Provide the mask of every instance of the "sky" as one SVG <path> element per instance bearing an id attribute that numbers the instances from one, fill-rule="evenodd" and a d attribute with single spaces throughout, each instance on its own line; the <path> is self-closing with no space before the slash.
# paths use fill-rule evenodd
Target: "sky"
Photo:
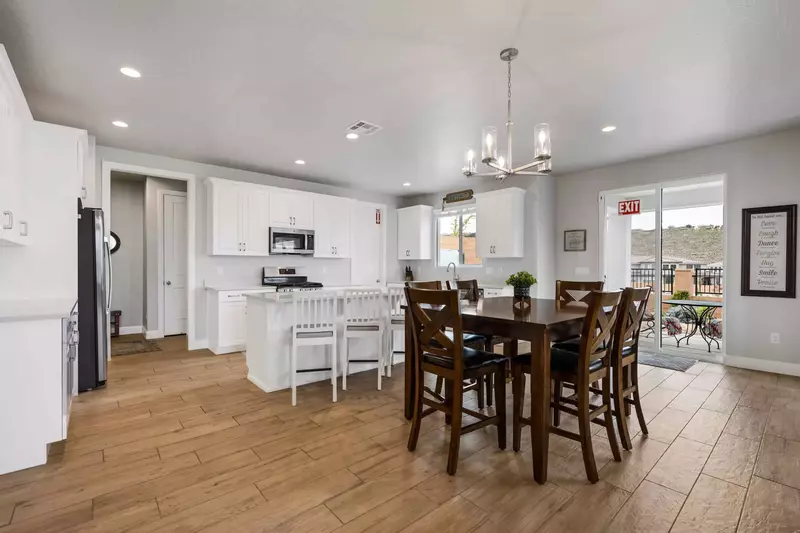
<path id="1" fill-rule="evenodd" d="M 663 212 L 662 219 L 662 227 L 676 226 L 677 227 L 689 225 L 695 226 L 706 225 L 723 225 L 723 205 L 715 205 L 715 206 L 681 209 L 667 210 Z M 638 215 L 633 215 L 632 224 L 632 229 L 654 230 L 655 226 L 655 211 Z"/>

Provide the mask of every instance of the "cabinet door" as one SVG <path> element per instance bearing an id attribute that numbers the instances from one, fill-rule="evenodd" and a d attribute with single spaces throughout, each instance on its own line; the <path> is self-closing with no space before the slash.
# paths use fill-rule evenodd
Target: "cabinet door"
<path id="1" fill-rule="evenodd" d="M 297 228 L 311 230 L 315 229 L 314 218 L 314 195 L 306 193 L 295 193 L 293 196 L 292 214 L 294 223 L 293 226 Z"/>
<path id="2" fill-rule="evenodd" d="M 269 192 L 268 188 L 247 186 L 240 189 L 240 204 L 242 212 L 242 238 L 246 255 L 255 256 L 264 256 L 269 255 L 269 213 L 270 209 Z"/>
<path id="3" fill-rule="evenodd" d="M 408 210 L 397 210 L 398 221 L 397 226 L 398 227 L 397 248 L 398 260 L 407 260 L 411 258 L 411 252 L 413 248 L 413 238 L 415 234 L 415 226 L 413 213 Z"/>
<path id="4" fill-rule="evenodd" d="M 17 242 L 19 233 L 19 220 L 22 215 L 21 210 L 23 178 L 22 173 L 23 133 L 23 122 L 17 115 L 12 105 L 11 96 L 2 83 L 4 78 L 0 78 L 0 225 L 12 224 L 12 228 L 8 230 L 0 230 L 3 239 L 12 242 Z"/>
<path id="5" fill-rule="evenodd" d="M 269 197 L 269 220 L 271 226 L 288 228 L 293 226 L 292 221 L 292 193 L 281 189 L 271 189 Z"/>
<path id="6" fill-rule="evenodd" d="M 334 204 L 329 196 L 318 196 L 314 201 L 314 219 L 317 223 L 317 228 L 314 235 L 315 247 L 314 257 L 329 258 L 335 257 L 334 250 L 335 228 L 331 227 L 336 223 L 335 220 L 339 213 L 333 212 Z"/>
<path id="7" fill-rule="evenodd" d="M 335 257 L 340 258 L 350 258 L 351 223 L 351 200 L 344 198 L 334 198 L 334 208 L 331 213 L 335 213 L 335 222 L 333 226 L 332 241 L 334 248 Z M 316 215 L 315 217 L 315 227 L 316 225 Z"/>
<path id="8" fill-rule="evenodd" d="M 495 218 L 496 213 L 494 198 L 490 197 L 478 197 L 476 200 L 476 238 L 477 252 L 480 257 L 484 259 L 493 257 L 493 252 L 496 241 L 497 226 Z"/>
<path id="9" fill-rule="evenodd" d="M 243 255 L 242 247 L 243 239 L 241 239 L 241 211 L 239 187 L 232 184 L 215 183 L 210 191 L 212 195 L 212 223 L 214 227 L 213 241 L 212 245 L 214 254 L 225 255 Z"/>
<path id="10" fill-rule="evenodd" d="M 218 342 L 221 347 L 233 346 L 246 343 L 246 302 L 221 302 L 219 305 L 219 338 Z"/>

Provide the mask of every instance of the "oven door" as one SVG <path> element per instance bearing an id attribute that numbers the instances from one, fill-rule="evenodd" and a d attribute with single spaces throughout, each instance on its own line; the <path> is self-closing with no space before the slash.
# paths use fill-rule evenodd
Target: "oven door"
<path id="1" fill-rule="evenodd" d="M 313 244 L 309 246 L 309 239 L 313 243 L 313 233 L 307 230 L 300 230 L 288 228 L 270 228 L 270 255 L 292 254 L 299 255 L 306 255 L 313 254 Z"/>

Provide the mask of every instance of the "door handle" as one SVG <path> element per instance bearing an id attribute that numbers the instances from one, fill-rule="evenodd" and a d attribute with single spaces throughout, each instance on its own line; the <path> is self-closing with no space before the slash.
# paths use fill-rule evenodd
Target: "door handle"
<path id="1" fill-rule="evenodd" d="M 169 285 L 167 286 L 171 285 L 171 281 L 167 280 L 169 281 L 166 281 L 166 285 Z"/>

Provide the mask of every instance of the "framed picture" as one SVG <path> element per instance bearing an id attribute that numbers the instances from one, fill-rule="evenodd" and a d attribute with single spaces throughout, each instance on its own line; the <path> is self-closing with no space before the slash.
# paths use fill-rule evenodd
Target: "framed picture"
<path id="1" fill-rule="evenodd" d="M 577 252 L 586 251 L 586 230 L 566 230 L 564 233 L 564 251 L 571 252 Z"/>
<path id="2" fill-rule="evenodd" d="M 743 209 L 742 258 L 742 282 L 741 295 L 746 296 L 796 298 L 797 208 L 796 204 L 780 206 Z"/>

